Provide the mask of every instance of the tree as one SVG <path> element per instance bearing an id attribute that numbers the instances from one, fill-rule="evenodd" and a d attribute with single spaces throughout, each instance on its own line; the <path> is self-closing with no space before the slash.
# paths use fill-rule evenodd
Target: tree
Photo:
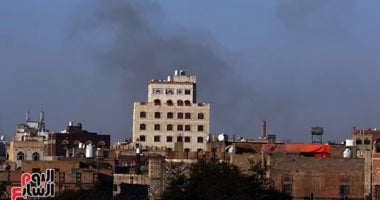
<path id="1" fill-rule="evenodd" d="M 276 190 L 270 180 L 265 177 L 266 169 L 262 166 L 261 162 L 256 162 L 250 161 L 250 175 L 243 175 L 237 166 L 224 162 L 220 162 L 216 160 L 207 161 L 205 160 L 201 160 L 196 163 L 190 165 L 188 175 L 181 173 L 174 174 L 169 180 L 168 186 L 162 195 L 162 199 L 172 200 L 181 199 L 187 200 L 204 199 L 248 199 L 268 200 L 271 199 L 291 199 L 291 197 Z"/>

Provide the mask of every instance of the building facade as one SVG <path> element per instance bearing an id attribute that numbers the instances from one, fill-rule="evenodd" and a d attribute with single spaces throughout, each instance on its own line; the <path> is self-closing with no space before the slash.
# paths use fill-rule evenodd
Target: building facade
<path id="1" fill-rule="evenodd" d="M 192 75 L 185 75 L 185 72 L 176 70 L 174 76 L 168 76 L 168 80 L 151 80 L 148 85 L 148 102 L 135 102 L 133 110 L 133 142 L 144 148 L 161 148 L 171 150 L 175 148 L 176 143 L 183 143 L 184 149 L 188 151 L 206 150 L 206 141 L 209 134 L 210 114 L 210 105 L 207 103 L 197 103 L 196 98 L 196 76 Z"/>
<path id="2" fill-rule="evenodd" d="M 69 122 L 68 127 L 60 133 L 53 133 L 49 134 L 48 141 L 48 148 L 45 149 L 49 156 L 70 157 L 88 157 L 86 154 L 87 147 L 90 147 L 92 154 L 97 148 L 106 149 L 110 149 L 110 135 L 101 135 L 94 132 L 89 132 L 82 129 L 82 125 L 83 124 L 79 123 L 75 125 L 73 122 Z"/>

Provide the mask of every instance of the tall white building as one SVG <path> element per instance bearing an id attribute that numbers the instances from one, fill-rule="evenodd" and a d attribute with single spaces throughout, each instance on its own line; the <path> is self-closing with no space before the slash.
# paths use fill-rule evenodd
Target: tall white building
<path id="1" fill-rule="evenodd" d="M 140 145 L 143 149 L 147 147 L 156 147 L 170 150 L 174 150 L 176 143 L 183 145 L 183 148 L 188 151 L 206 150 L 206 142 L 210 127 L 210 105 L 207 103 L 197 103 L 196 98 L 196 76 L 193 75 L 187 76 L 184 71 L 176 70 L 174 76 L 168 76 L 167 80 L 150 80 L 148 86 L 148 102 L 134 102 L 133 117 L 133 142 Z"/>

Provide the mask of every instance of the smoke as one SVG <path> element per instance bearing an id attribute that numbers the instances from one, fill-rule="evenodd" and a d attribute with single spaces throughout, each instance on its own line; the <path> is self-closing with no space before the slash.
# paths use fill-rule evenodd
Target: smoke
<path id="1" fill-rule="evenodd" d="M 101 65 L 102 75 L 122 80 L 123 86 L 118 93 L 122 101 L 119 108 L 125 111 L 125 130 L 130 133 L 132 120 L 132 106 L 134 101 L 145 101 L 147 97 L 147 82 L 152 79 L 164 79 L 176 69 L 184 69 L 189 74 L 195 74 L 198 78 L 198 101 L 211 103 L 211 131 L 215 133 L 222 132 L 250 137 L 258 137 L 260 120 L 267 119 L 269 134 L 272 130 L 282 138 L 303 139 L 308 136 L 308 129 L 314 125 L 323 125 L 335 140 L 337 135 L 348 137 L 352 125 L 367 126 L 375 121 L 367 121 L 362 111 L 369 111 L 379 103 L 373 101 L 373 84 L 368 77 L 375 78 L 372 72 L 379 61 L 375 52 L 370 51 L 360 43 L 348 25 L 355 16 L 353 1 L 318 1 L 287 0 L 276 3 L 273 11 L 275 18 L 261 23 L 271 23 L 274 27 L 260 42 L 244 55 L 253 59 L 244 66 L 231 66 L 224 55 L 224 50 L 211 34 L 194 30 L 188 30 L 181 27 L 169 27 L 161 21 L 164 15 L 158 4 L 138 1 L 124 1 L 112 0 L 107 2 L 97 1 L 95 9 L 77 23 L 69 37 L 72 43 L 85 43 L 96 64 Z M 248 27 L 260 31 L 254 24 L 241 24 L 244 28 Z"/>
<path id="2" fill-rule="evenodd" d="M 248 93 L 243 91 L 248 87 L 239 78 L 232 67 L 220 56 L 218 44 L 209 35 L 202 33 L 187 34 L 183 30 L 168 32 L 159 31 L 152 20 L 148 19 L 147 15 L 161 16 L 158 5 L 154 4 L 142 5 L 135 2 L 111 0 L 106 2 L 98 0 L 95 12 L 78 26 L 81 30 L 74 30 L 71 36 L 80 37 L 96 32 L 105 34 L 113 39 L 107 39 L 106 43 L 97 44 L 97 48 L 93 49 L 96 61 L 102 65 L 109 75 L 117 74 L 123 76 L 124 86 L 121 97 L 125 98 L 124 108 L 130 112 L 127 121 L 131 121 L 133 101 L 143 101 L 147 99 L 147 82 L 152 79 L 165 79 L 168 75 L 172 75 L 175 69 L 183 69 L 189 74 L 197 75 L 198 102 L 207 102 L 211 103 L 212 132 L 229 131 L 234 133 L 252 130 L 238 127 L 242 124 L 251 121 L 251 110 L 246 108 L 248 101 L 244 98 Z M 104 40 L 102 34 L 90 41 Z M 131 130 L 130 126 L 125 128 Z"/>

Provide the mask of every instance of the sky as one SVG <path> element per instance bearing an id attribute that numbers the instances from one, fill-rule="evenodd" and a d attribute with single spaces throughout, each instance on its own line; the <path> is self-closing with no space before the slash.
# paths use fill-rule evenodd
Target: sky
<path id="1" fill-rule="evenodd" d="M 362 1 L 347 0 L 343 1 L 332 0 L 310 1 L 305 0 L 209 1 L 136 1 L 108 0 L 24 1 L 4 0 L 0 2 L 0 131 L 9 139 L 15 135 L 15 125 L 25 121 L 25 112 L 29 110 L 32 119 L 37 120 L 42 108 L 46 115 L 47 128 L 56 132 L 63 130 L 69 120 L 82 123 L 85 129 L 105 134 L 111 134 L 112 141 L 124 140 L 132 136 L 132 109 L 133 101 L 147 101 L 147 82 L 152 79 L 164 79 L 176 69 L 183 69 L 188 74 L 197 75 L 198 102 L 209 102 L 211 106 L 211 134 L 223 133 L 250 138 L 259 138 L 261 120 L 266 120 L 269 134 L 276 134 L 278 138 L 295 142 L 311 142 L 310 128 L 317 125 L 325 128 L 324 141 L 340 141 L 350 138 L 353 126 L 366 129 L 380 127 L 379 75 L 380 71 L 380 15 L 377 11 L 380 6 L 380 2 L 374 0 Z"/>

